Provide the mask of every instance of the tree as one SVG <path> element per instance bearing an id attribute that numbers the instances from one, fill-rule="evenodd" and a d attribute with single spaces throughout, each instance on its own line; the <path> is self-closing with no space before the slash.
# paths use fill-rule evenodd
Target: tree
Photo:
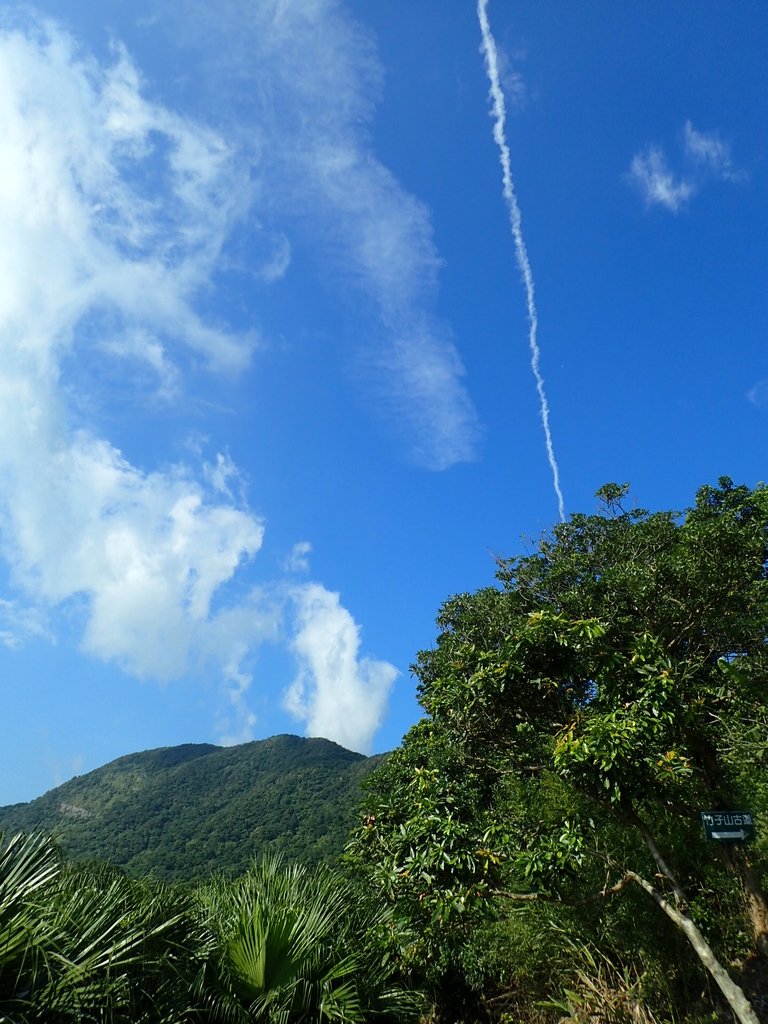
<path id="1" fill-rule="evenodd" d="M 383 769 L 386 790 L 376 779 L 354 847 L 395 900 L 412 915 L 426 904 L 440 928 L 457 909 L 464 915 L 496 909 L 501 902 L 549 901 L 571 906 L 618 897 L 633 888 L 646 894 L 686 938 L 742 1022 L 756 1022 L 753 1010 L 712 949 L 745 953 L 728 922 L 735 916 L 750 929 L 753 948 L 765 955 L 768 938 L 768 908 L 758 879 L 765 866 L 765 840 L 751 856 L 739 846 L 716 851 L 705 845 L 698 821 L 699 809 L 761 808 L 755 780 L 764 777 L 768 744 L 768 579 L 768 489 L 736 487 L 725 477 L 717 487 L 703 487 L 685 513 L 626 510 L 627 486 L 611 484 L 598 492 L 604 507 L 599 515 L 575 515 L 543 539 L 534 553 L 498 562 L 499 587 L 451 598 L 440 611 L 437 646 L 420 654 L 415 669 L 427 718 Z M 721 889 L 741 892 L 745 908 L 719 905 L 713 871 Z M 709 942 L 700 926 L 706 917 Z"/>

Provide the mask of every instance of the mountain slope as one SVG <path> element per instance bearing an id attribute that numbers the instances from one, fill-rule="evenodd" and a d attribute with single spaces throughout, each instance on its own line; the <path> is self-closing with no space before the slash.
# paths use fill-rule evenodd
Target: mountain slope
<path id="1" fill-rule="evenodd" d="M 367 758 L 326 740 L 283 735 L 226 749 L 206 744 L 170 747 L 124 756 L 84 776 L 77 777 L 32 801 L 0 808 L 0 831 L 7 833 L 39 827 L 58 836 L 66 853 L 73 858 L 108 860 L 134 875 L 152 873 L 165 880 L 195 879 L 218 872 L 230 875 L 243 872 L 255 854 L 267 849 L 284 851 L 289 858 L 312 862 L 334 859 L 342 850 L 360 798 L 362 780 L 385 756 Z"/>

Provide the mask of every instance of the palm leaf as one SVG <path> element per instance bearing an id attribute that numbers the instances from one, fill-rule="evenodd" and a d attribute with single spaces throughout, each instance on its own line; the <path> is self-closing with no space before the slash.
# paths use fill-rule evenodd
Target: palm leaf
<path id="1" fill-rule="evenodd" d="M 3 844 L 0 836 L 0 1015 L 8 1014 L 9 1019 L 21 1020 L 31 994 L 39 983 L 44 959 L 38 932 L 38 920 L 30 901 L 33 896 L 50 887 L 59 876 L 61 865 L 58 849 L 51 839 L 38 833 L 18 834 Z"/>

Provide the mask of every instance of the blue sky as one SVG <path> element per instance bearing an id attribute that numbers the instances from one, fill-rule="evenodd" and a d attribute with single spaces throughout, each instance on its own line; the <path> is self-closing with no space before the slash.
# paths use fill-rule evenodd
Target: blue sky
<path id="1" fill-rule="evenodd" d="M 366 753 L 393 747 L 419 714 L 408 664 L 434 639 L 434 617 L 443 598 L 493 581 L 494 555 L 525 551 L 559 515 L 555 467 L 566 512 L 594 510 L 594 491 L 608 480 L 630 481 L 635 502 L 650 508 L 684 507 L 699 485 L 726 474 L 752 485 L 766 477 L 763 440 L 768 418 L 766 247 L 768 124 L 764 70 L 768 17 L 763 3 L 490 0 L 485 54 L 474 0 L 106 1 L 99 5 L 58 2 L 4 11 L 0 27 L 0 655 L 3 680 L 0 804 L 24 800 L 126 752 L 185 742 L 235 743 L 286 731 L 326 736 Z M 549 458 L 531 357 L 536 346 L 553 447 Z M 494 75 L 503 96 L 503 122 L 489 92 Z M 538 318 L 531 339 L 529 299 Z"/>

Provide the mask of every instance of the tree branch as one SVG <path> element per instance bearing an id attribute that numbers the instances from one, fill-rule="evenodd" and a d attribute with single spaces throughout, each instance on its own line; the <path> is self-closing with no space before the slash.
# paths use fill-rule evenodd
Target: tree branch
<path id="1" fill-rule="evenodd" d="M 623 876 L 611 886 L 606 885 L 601 891 L 579 900 L 569 900 L 541 893 L 512 893 L 497 889 L 496 895 L 517 902 L 533 902 L 540 901 L 570 906 L 580 906 L 615 895 L 631 882 L 636 884 L 652 897 L 660 908 L 685 935 L 702 963 L 712 976 L 741 1024 L 759 1024 L 758 1019 L 743 991 L 730 977 L 725 969 L 716 958 L 706 940 L 683 906 L 675 906 L 650 882 L 632 870 L 627 870 Z M 663 875 L 673 881 L 667 870 L 663 870 Z M 677 886 L 675 882 L 675 898 L 678 898 Z"/>
<path id="2" fill-rule="evenodd" d="M 619 892 L 631 881 L 635 880 L 632 872 L 628 872 L 612 885 L 606 884 L 601 890 L 588 896 L 573 900 L 558 896 L 542 893 L 514 893 L 503 890 L 495 890 L 495 894 L 512 901 L 524 902 L 540 901 L 560 904 L 571 907 L 588 905 L 601 899 L 609 898 Z"/>
<path id="3" fill-rule="evenodd" d="M 648 828 L 631 806 L 623 809 L 620 816 L 629 824 L 637 828 L 641 835 L 661 875 L 667 878 L 672 887 L 676 902 L 681 911 L 686 912 L 688 905 L 688 899 L 680 884 L 658 848 Z"/>
<path id="4" fill-rule="evenodd" d="M 652 897 L 657 904 L 685 935 L 701 961 L 713 977 L 741 1024 L 759 1024 L 758 1018 L 742 990 L 731 978 L 716 958 L 701 932 L 687 913 L 669 903 L 661 893 L 648 881 L 634 872 L 628 871 L 626 875 L 627 879 L 633 881 Z"/>

